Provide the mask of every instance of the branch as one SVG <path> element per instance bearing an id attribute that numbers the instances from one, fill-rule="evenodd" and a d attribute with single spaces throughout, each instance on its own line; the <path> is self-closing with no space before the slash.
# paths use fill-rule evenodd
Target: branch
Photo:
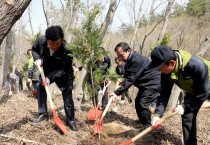
<path id="1" fill-rule="evenodd" d="M 31 143 L 36 144 L 42 145 L 46 145 L 48 144 L 42 143 L 41 143 L 34 141 L 26 139 L 13 136 L 2 134 L 0 134 L 1 137 L 3 137 L 17 140 Z"/>

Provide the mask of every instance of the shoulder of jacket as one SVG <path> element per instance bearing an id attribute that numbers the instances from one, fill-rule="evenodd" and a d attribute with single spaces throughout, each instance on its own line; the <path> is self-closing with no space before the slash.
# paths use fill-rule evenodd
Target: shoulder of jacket
<path id="1" fill-rule="evenodd" d="M 38 42 L 41 44 L 43 44 L 47 41 L 45 35 L 41 35 L 43 36 L 38 37 Z"/>

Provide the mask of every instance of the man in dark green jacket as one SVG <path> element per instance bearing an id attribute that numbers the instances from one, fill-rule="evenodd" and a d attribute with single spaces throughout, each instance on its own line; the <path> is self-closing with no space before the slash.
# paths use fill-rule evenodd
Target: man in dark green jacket
<path id="1" fill-rule="evenodd" d="M 152 125 L 156 126 L 160 125 L 157 118 L 162 117 L 169 99 L 173 85 L 174 83 L 187 93 L 184 98 L 184 113 L 182 116 L 182 125 L 184 140 L 185 145 L 197 145 L 196 130 L 196 117 L 199 110 L 204 101 L 209 97 L 209 78 L 210 62 L 201 58 L 194 56 L 187 52 L 183 50 L 173 50 L 166 46 L 159 46 L 155 47 L 151 53 L 151 57 L 152 61 L 149 66 L 150 69 L 160 70 L 161 74 L 161 90 L 160 95 L 157 100 L 157 104 L 155 112 L 155 117 L 152 118 Z"/>

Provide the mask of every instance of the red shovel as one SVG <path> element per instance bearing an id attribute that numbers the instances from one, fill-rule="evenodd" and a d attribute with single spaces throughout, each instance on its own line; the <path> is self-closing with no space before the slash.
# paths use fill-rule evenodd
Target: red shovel
<path id="1" fill-rule="evenodd" d="M 155 126 L 151 126 L 146 129 L 131 139 L 127 141 L 121 143 L 118 145 L 129 145 L 145 135 L 146 134 L 155 129 L 159 128 L 161 126 L 159 125 L 157 126 L 153 125 Z M 161 124 L 166 120 L 171 117 L 175 115 L 183 115 L 184 110 L 183 109 L 181 105 L 180 104 L 178 109 L 174 111 L 170 111 L 163 116 L 158 122 L 160 123 L 158 124 Z"/>
<path id="2" fill-rule="evenodd" d="M 52 99 L 51 94 L 47 85 L 44 85 L 47 95 L 47 100 L 49 101 L 52 111 L 53 115 L 53 119 L 54 121 L 64 134 L 67 134 L 67 130 L 65 125 L 64 124 L 57 115 L 55 109 Z M 45 81 L 45 77 L 43 69 L 40 65 L 37 65 L 41 75 L 43 81 L 44 79 Z"/>
<path id="3" fill-rule="evenodd" d="M 97 108 L 91 108 L 88 113 L 88 120 L 97 120 L 95 119 L 102 115 L 103 110 L 99 110 L 99 108 L 101 105 L 102 99 L 103 97 L 107 87 L 108 87 L 111 82 L 112 81 L 108 81 L 107 85 L 105 87 L 104 85 L 103 92 L 101 89 L 98 93 L 98 100 L 99 98 L 98 103 L 96 107 Z"/>
<path id="4" fill-rule="evenodd" d="M 101 116 L 100 120 L 97 122 L 97 119 L 94 125 L 94 134 L 98 134 L 102 133 L 103 128 L 102 123 L 107 112 L 112 102 L 114 97 L 115 97 L 117 96 L 114 96 L 110 97 L 107 105 L 102 115 Z M 117 82 L 117 84 L 115 88 L 115 91 L 119 86 L 119 82 Z"/>

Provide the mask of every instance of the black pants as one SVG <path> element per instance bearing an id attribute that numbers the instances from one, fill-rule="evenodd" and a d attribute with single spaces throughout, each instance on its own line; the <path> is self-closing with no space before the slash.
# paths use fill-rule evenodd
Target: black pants
<path id="1" fill-rule="evenodd" d="M 184 140 L 184 144 L 187 145 L 197 145 L 197 141 L 196 134 L 197 134 L 196 129 L 196 119 L 198 112 L 204 101 L 199 99 L 194 96 L 187 94 L 186 95 L 184 99 L 184 106 L 185 106 L 184 110 L 185 110 L 183 115 L 182 116 L 182 125 Z"/>
<path id="2" fill-rule="evenodd" d="M 75 120 L 74 103 L 72 97 L 73 80 L 69 80 L 65 82 L 63 81 L 57 81 L 55 82 L 59 88 L 62 93 L 63 100 L 64 104 L 64 108 L 66 116 L 66 123 L 69 125 L 74 125 L 76 123 Z M 47 95 L 45 89 L 42 85 L 41 79 L 37 84 L 37 90 L 38 108 L 38 112 L 41 113 L 46 113 L 47 111 Z"/>
<path id="3" fill-rule="evenodd" d="M 143 125 L 144 126 L 150 126 L 151 124 L 151 113 L 150 109 L 149 109 L 153 102 L 156 101 L 157 98 L 159 94 L 158 90 L 154 89 L 147 89 L 145 90 L 139 90 L 139 91 L 135 100 L 135 104 L 136 110 L 137 115 L 140 121 Z"/>

